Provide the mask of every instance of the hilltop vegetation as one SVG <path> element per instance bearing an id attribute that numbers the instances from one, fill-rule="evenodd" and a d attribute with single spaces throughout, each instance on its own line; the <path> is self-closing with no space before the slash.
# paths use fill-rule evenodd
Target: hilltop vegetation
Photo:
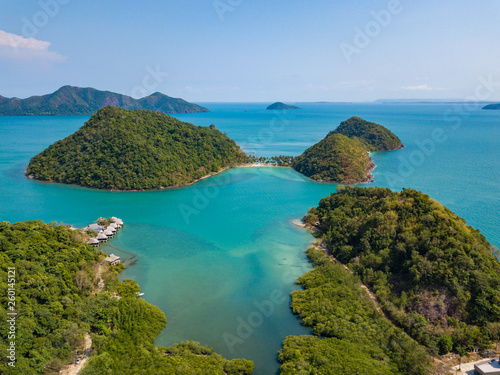
<path id="1" fill-rule="evenodd" d="M 113 107 L 106 107 L 93 116 L 85 125 L 72 135 L 55 143 L 31 159 L 25 174 L 41 180 L 65 183 L 103 189 L 131 190 L 152 189 L 189 184 L 202 177 L 227 167 L 234 166 L 248 159 L 233 140 L 213 127 L 200 127 L 182 122 L 167 115 L 145 110 L 129 111 Z"/>
<path id="2" fill-rule="evenodd" d="M 341 134 L 332 134 L 309 148 L 301 155 L 296 158 L 293 163 L 293 167 L 299 172 L 315 180 L 345 183 L 354 183 L 366 180 L 370 170 L 373 165 L 365 148 L 359 141 L 351 139 Z"/>
<path id="3" fill-rule="evenodd" d="M 38 221 L 12 223 L 0 222 L 0 349 L 4 354 L 0 364 L 0 373 L 7 375 L 34 375 L 39 374 L 54 375 L 75 359 L 76 350 L 83 348 L 84 335 L 90 332 L 93 343 L 93 356 L 81 373 L 85 375 L 116 374 L 130 375 L 159 373 L 163 374 L 202 373 L 207 369 L 211 374 L 252 374 L 253 362 L 237 359 L 228 361 L 208 349 L 191 342 L 181 343 L 168 348 L 154 346 L 155 337 L 165 327 L 166 319 L 162 311 L 135 296 L 138 287 L 131 279 L 121 284 L 116 276 L 121 267 L 108 268 L 102 262 L 105 254 L 85 244 L 79 231 L 72 231 L 66 227 L 48 225 Z M 8 339 L 9 325 L 7 321 L 8 283 L 7 273 L 8 267 L 14 267 L 16 272 L 15 283 L 17 313 L 15 339 Z M 6 354 L 11 341 L 15 341 L 16 359 L 15 368 L 7 365 Z M 102 266 L 102 276 L 105 282 L 105 290 L 95 294 L 99 280 L 99 270 Z M 117 292 L 121 295 L 121 300 L 111 297 Z"/>
<path id="4" fill-rule="evenodd" d="M 300 109 L 299 107 L 291 105 L 288 105 L 281 102 L 275 102 L 267 107 L 266 109 L 269 110 L 287 110 L 296 109 Z"/>
<path id="5" fill-rule="evenodd" d="M 283 155 L 268 157 L 263 157 L 265 156 L 258 157 L 254 155 L 247 155 L 247 162 L 253 164 L 265 164 L 279 166 L 291 166 L 293 162 L 296 158 L 292 156 Z"/>
<path id="6" fill-rule="evenodd" d="M 140 105 L 140 109 L 149 110 L 164 113 L 186 113 L 209 112 L 207 108 L 191 103 L 179 98 L 173 98 L 163 94 L 159 92 L 156 92 L 148 96 L 137 100 Z"/>
<path id="7" fill-rule="evenodd" d="M 388 374 L 425 374 L 430 365 L 430 360 L 424 349 L 412 340 L 401 330 L 396 328 L 379 313 L 365 291 L 361 288 L 358 278 L 348 272 L 341 266 L 333 262 L 320 250 L 312 248 L 308 250 L 309 257 L 316 265 L 315 269 L 304 275 L 296 282 L 305 289 L 293 291 L 291 307 L 303 320 L 303 324 L 313 327 L 315 336 L 288 336 L 285 340 L 278 358 L 282 364 L 280 374 L 284 375 L 307 374 Z"/>
<path id="8" fill-rule="evenodd" d="M 383 151 L 394 150 L 402 148 L 403 146 L 399 138 L 393 133 L 386 128 L 378 124 L 366 121 L 358 117 L 351 117 L 351 118 L 341 123 L 338 128 L 331 132 L 330 134 L 335 134 L 337 133 L 342 134 L 350 138 L 358 140 L 365 145 L 368 151 Z"/>
<path id="9" fill-rule="evenodd" d="M 452 351 L 460 352 L 478 347 L 484 349 L 494 340 L 500 339 L 500 265 L 491 253 L 490 244 L 476 229 L 466 225 L 465 221 L 437 202 L 420 192 L 409 189 L 397 192 L 382 188 L 358 188 L 346 187 L 320 201 L 319 206 L 310 210 L 305 220 L 319 229 L 318 236 L 322 237 L 330 253 L 356 273 L 376 294 L 384 311 L 396 325 L 404 328 L 406 332 L 432 352 L 443 354 Z"/>
<path id="10" fill-rule="evenodd" d="M 143 109 L 166 113 L 179 113 L 208 112 L 208 109 L 188 102 L 179 98 L 173 98 L 157 92 L 149 96 L 137 100 L 129 96 L 119 94 L 108 91 L 102 91 L 91 88 L 84 88 L 69 86 L 64 86 L 53 93 L 41 96 L 33 96 L 26 99 L 0 97 L 0 115 L 11 116 L 78 115 L 90 115 L 95 113 L 100 109 L 107 106 L 114 106 L 131 110 Z"/>
<path id="11" fill-rule="evenodd" d="M 372 177 L 370 173 L 374 166 L 368 153 L 370 151 L 381 151 L 397 149 L 403 147 L 399 138 L 387 129 L 380 125 L 368 122 L 358 117 L 352 117 L 346 121 L 342 122 L 338 128 L 331 132 L 321 141 L 307 149 L 304 153 L 293 160 L 292 165 L 297 171 L 315 180 L 351 184 L 366 182 L 370 181 Z"/>

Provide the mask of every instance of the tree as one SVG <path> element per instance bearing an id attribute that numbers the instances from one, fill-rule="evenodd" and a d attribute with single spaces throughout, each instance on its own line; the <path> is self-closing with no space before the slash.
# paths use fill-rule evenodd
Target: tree
<path id="1" fill-rule="evenodd" d="M 125 279 L 122 283 L 119 284 L 118 289 L 118 295 L 124 298 L 127 297 L 133 297 L 137 296 L 138 293 L 140 293 L 140 288 L 138 284 L 133 280 L 129 279 Z"/>

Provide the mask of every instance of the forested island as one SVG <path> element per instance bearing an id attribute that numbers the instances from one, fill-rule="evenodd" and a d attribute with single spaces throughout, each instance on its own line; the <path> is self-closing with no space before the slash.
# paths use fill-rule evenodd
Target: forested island
<path id="1" fill-rule="evenodd" d="M 307 149 L 303 154 L 296 158 L 292 164 L 295 170 L 315 180 L 329 182 L 352 183 L 368 182 L 371 178 L 370 172 L 374 166 L 365 147 L 359 141 L 350 138 L 341 134 L 331 134 L 316 144 Z"/>
<path id="2" fill-rule="evenodd" d="M 285 110 L 300 109 L 299 107 L 291 105 L 288 105 L 281 102 L 275 102 L 267 107 L 266 109 L 269 110 Z"/>
<path id="3" fill-rule="evenodd" d="M 64 86 L 53 93 L 41 96 L 33 96 L 26 99 L 0 97 L 0 115 L 7 116 L 42 116 L 59 115 L 63 116 L 78 115 L 92 115 L 102 108 L 110 105 L 126 109 L 135 110 L 142 109 L 165 113 L 183 113 L 208 112 L 208 109 L 179 98 L 173 98 L 158 92 L 138 100 L 128 96 L 108 91 L 102 91 L 91 88 L 84 88 L 69 86 Z"/>
<path id="4" fill-rule="evenodd" d="M 62 140 L 58 141 L 31 159 L 26 171 L 26 175 L 39 180 L 72 184 L 93 188 L 125 191 L 134 190 L 156 189 L 190 184 L 201 178 L 229 167 L 238 165 L 247 161 L 247 157 L 235 142 L 213 126 L 207 127 L 200 127 L 180 121 L 170 116 L 153 111 L 137 110 L 132 111 L 109 106 L 100 110 L 75 133 Z"/>
<path id="5" fill-rule="evenodd" d="M 371 181 L 371 170 L 375 167 L 367 152 L 393 150 L 404 147 L 398 137 L 382 126 L 354 117 L 341 123 L 337 129 L 331 132 L 322 140 L 297 157 L 282 155 L 270 157 L 258 157 L 245 154 L 234 141 L 216 129 L 214 125 L 202 127 L 180 121 L 168 115 L 146 110 L 127 110 L 109 106 L 100 110 L 76 132 L 68 137 L 55 143 L 31 159 L 26 171 L 28 177 L 44 181 L 79 185 L 86 187 L 119 191 L 151 190 L 188 185 L 200 179 L 228 168 L 242 165 L 259 163 L 292 167 L 299 172 L 315 180 L 348 184 L 355 184 Z"/>
<path id="6" fill-rule="evenodd" d="M 165 314 L 158 308 L 137 297 L 140 287 L 132 280 L 119 281 L 117 275 L 124 265 L 110 266 L 103 260 L 106 255 L 85 243 L 83 232 L 69 229 L 61 225 L 51 225 L 38 221 L 12 223 L 0 222 L 0 349 L 4 356 L 0 364 L 0 373 L 7 375 L 55 375 L 76 359 L 77 351 L 82 349 L 85 337 L 91 335 L 93 353 L 80 374 L 85 375 L 118 374 L 126 375 L 147 374 L 229 374 L 233 375 L 252 374 L 253 362 L 239 359 L 227 360 L 195 342 L 185 342 L 168 347 L 154 346 L 154 339 L 166 325 Z M 15 340 L 7 338 L 10 332 L 7 312 L 16 312 Z M 15 367 L 9 366 L 6 358 L 11 340 L 15 342 Z M 11 286 L 16 290 L 14 305 L 7 292 Z M 7 311 L 7 306 L 13 306 L 14 310 Z"/>
<path id="7" fill-rule="evenodd" d="M 383 126 L 366 121 L 358 117 L 353 117 L 340 124 L 338 128 L 331 132 L 321 141 L 307 149 L 304 153 L 293 160 L 292 167 L 301 173 L 315 180 L 348 184 L 353 184 L 367 182 L 372 179 L 371 170 L 375 167 L 367 152 L 395 150 L 404 147 L 399 138 Z"/>
<path id="8" fill-rule="evenodd" d="M 292 310 L 303 319 L 303 325 L 312 326 L 315 335 L 289 336 L 284 340 L 282 349 L 279 354 L 281 364 L 280 375 L 309 374 L 352 374 L 381 375 L 397 374 L 404 375 L 415 374 L 424 375 L 430 368 L 431 360 L 425 349 L 414 341 L 400 329 L 396 328 L 378 311 L 366 292 L 361 288 L 359 279 L 333 261 L 319 249 L 310 248 L 307 254 L 315 266 L 313 270 L 304 275 L 296 282 L 305 289 L 292 292 Z"/>
<path id="9" fill-rule="evenodd" d="M 491 246 L 483 235 L 445 207 L 419 191 L 408 189 L 398 192 L 383 188 L 347 187 L 338 187 L 337 193 L 322 199 L 317 207 L 310 209 L 304 220 L 315 232 L 329 255 L 346 265 L 355 275 L 350 275 L 316 249 L 310 249 L 309 256 L 318 267 L 298 280 L 305 290 L 292 292 L 292 309 L 304 319 L 304 324 L 313 326 L 316 337 L 290 337 L 286 339 L 280 357 L 283 373 L 292 374 L 299 369 L 323 371 L 337 368 L 338 360 L 347 364 L 358 363 L 364 365 L 362 352 L 369 360 L 375 359 L 384 368 L 368 373 L 424 374 L 429 361 L 422 349 L 402 333 L 387 326 L 364 296 L 359 295 L 359 279 L 374 292 L 383 311 L 396 327 L 400 327 L 430 353 L 434 355 L 452 352 L 463 354 L 476 348 L 484 350 L 500 339 L 500 265 L 491 252 Z M 348 340 L 357 346 L 341 345 L 341 340 Z"/>
<path id="10" fill-rule="evenodd" d="M 482 109 L 489 110 L 500 110 L 500 103 L 492 103 L 494 104 L 489 104 L 483 107 Z"/>
<path id="11" fill-rule="evenodd" d="M 369 122 L 359 117 L 354 116 L 343 122 L 333 131 L 326 135 L 341 134 L 353 139 L 360 141 L 369 151 L 387 151 L 400 149 L 404 147 L 400 139 L 392 132 L 383 126 L 375 123 Z"/>

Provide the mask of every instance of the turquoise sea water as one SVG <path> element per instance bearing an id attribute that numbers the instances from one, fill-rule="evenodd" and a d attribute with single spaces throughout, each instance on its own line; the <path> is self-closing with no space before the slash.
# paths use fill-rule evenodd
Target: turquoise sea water
<path id="1" fill-rule="evenodd" d="M 0 117 L 0 220 L 12 221 L 38 219 L 84 226 L 100 216 L 120 216 L 127 224 L 111 245 L 135 254 L 134 263 L 124 271 L 121 278 L 134 278 L 140 284 L 146 300 L 160 307 L 167 314 L 168 324 L 157 340 L 157 344 L 167 345 L 184 340 L 196 340 L 229 358 L 242 357 L 254 360 L 257 374 L 274 374 L 278 369 L 277 354 L 285 335 L 310 333 L 289 310 L 289 292 L 295 288 L 294 281 L 310 268 L 303 252 L 313 238 L 308 232 L 291 224 L 291 220 L 302 216 L 323 197 L 335 191 L 335 185 L 312 182 L 289 168 L 243 168 L 233 169 L 185 188 L 151 192 L 115 193 L 29 180 L 22 174 L 30 157 L 79 128 L 88 117 Z M 245 151 L 267 156 L 278 154 L 296 155 L 323 137 L 343 120 L 355 115 L 384 125 L 396 133 L 407 147 L 401 150 L 372 155 L 377 166 L 374 185 L 394 188 L 412 187 L 423 191 L 447 206 L 482 232 L 493 245 L 499 246 L 500 184 L 499 173 L 500 111 L 482 111 L 459 104 L 299 104 L 300 110 L 285 112 L 266 111 L 263 103 L 205 103 L 211 113 L 175 115 L 179 119 L 201 125 L 214 124 L 244 147 Z M 126 259 L 132 258 L 130 254 L 103 245 L 103 250 L 116 253 Z"/>

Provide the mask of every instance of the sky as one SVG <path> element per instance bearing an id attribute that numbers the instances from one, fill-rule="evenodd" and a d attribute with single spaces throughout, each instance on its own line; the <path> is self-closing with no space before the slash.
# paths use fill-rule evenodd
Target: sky
<path id="1" fill-rule="evenodd" d="M 388 98 L 464 99 L 478 96 L 478 85 L 484 85 L 479 98 L 489 101 L 500 101 L 500 4 L 498 0 L 469 1 L 393 0 L 314 0 L 142 0 L 0 0 L 0 95 L 19 98 L 50 93 L 65 85 L 89 87 L 140 97 L 158 92 L 196 102 L 312 102 L 316 101 L 359 102 Z"/>

